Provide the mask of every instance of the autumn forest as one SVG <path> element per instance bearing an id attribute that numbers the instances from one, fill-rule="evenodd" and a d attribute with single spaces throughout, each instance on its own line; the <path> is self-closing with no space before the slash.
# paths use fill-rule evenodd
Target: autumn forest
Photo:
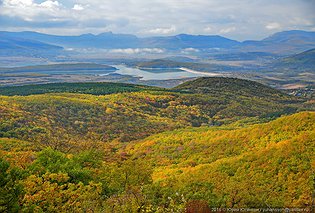
<path id="1" fill-rule="evenodd" d="M 7 87 L 0 88 L 0 190 L 0 212 L 208 212 L 223 208 L 277 208 L 292 207 L 311 208 L 315 184 L 314 170 L 315 166 L 315 124 L 314 101 L 306 98 L 290 96 L 282 92 L 252 81 L 219 77 L 217 78 L 201 78 L 187 82 L 171 89 L 126 84 L 104 83 L 70 83 Z"/>

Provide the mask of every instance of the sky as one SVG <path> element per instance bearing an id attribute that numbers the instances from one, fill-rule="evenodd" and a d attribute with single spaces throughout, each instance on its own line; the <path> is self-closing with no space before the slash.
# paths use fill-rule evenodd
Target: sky
<path id="1" fill-rule="evenodd" d="M 315 31 L 315 0 L 43 0 L 0 0 L 0 31 L 35 31 L 45 33 L 61 35 L 77 35 L 87 33 L 97 34 L 110 31 L 118 33 L 134 34 L 141 37 L 174 35 L 179 33 L 210 35 L 220 35 L 237 40 L 262 39 L 276 32 L 287 30 L 298 30 Z"/>

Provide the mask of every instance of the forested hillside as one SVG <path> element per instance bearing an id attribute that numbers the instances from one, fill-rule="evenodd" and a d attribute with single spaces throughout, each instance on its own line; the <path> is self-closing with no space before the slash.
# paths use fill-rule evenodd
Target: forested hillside
<path id="1" fill-rule="evenodd" d="M 101 143 L 93 148 L 77 151 L 74 155 L 47 148 L 41 150 L 29 142 L 4 138 L 0 139 L 1 155 L 0 166 L 1 174 L 0 205 L 1 211 L 7 211 L 12 212 L 20 210 L 24 211 L 67 212 L 71 211 L 84 212 L 88 211 L 103 212 L 179 212 L 191 209 L 210 209 L 210 207 L 223 208 L 229 207 L 272 208 L 292 206 L 309 209 L 312 201 L 311 195 L 314 190 L 314 144 L 315 114 L 310 111 L 283 117 L 269 123 L 256 125 L 240 128 L 231 126 L 200 128 L 195 128 L 162 133 L 137 142 L 130 143 L 125 148 L 118 145 Z"/>
<path id="2" fill-rule="evenodd" d="M 152 134 L 183 127 L 216 126 L 231 122 L 248 117 L 258 117 L 268 119 L 284 114 L 295 112 L 303 101 L 256 83 L 249 84 L 248 88 L 237 83 L 229 82 L 235 80 L 222 78 L 221 81 L 227 81 L 230 89 L 217 85 L 213 93 L 198 93 L 181 89 L 187 87 L 179 87 L 174 90 L 159 90 L 149 87 L 145 87 L 117 84 L 115 88 L 110 85 L 103 87 L 103 84 L 75 84 L 41 85 L 32 87 L 28 86 L 3 88 L 2 93 L 7 94 L 14 94 L 40 93 L 44 91 L 52 91 L 61 93 L 49 93 L 39 95 L 19 96 L 2 96 L 0 100 L 1 115 L 0 120 L 0 137 L 10 137 L 47 144 L 56 147 L 69 145 L 69 140 L 75 145 L 79 141 L 83 140 L 109 142 L 113 140 L 125 142 L 143 138 Z M 203 78 L 204 85 L 198 80 L 194 81 L 203 87 L 207 84 L 215 82 L 217 78 Z M 105 93 L 118 92 L 117 94 L 99 95 L 76 94 L 81 92 L 100 94 Z M 63 91 L 75 93 L 62 93 Z M 54 141 L 59 141 L 57 146 Z M 94 86 L 88 89 L 90 85 Z"/>
<path id="3" fill-rule="evenodd" d="M 206 200 L 210 206 L 249 207 L 263 207 L 296 206 L 303 207 L 310 206 L 312 201 L 311 196 L 314 191 L 315 147 L 315 113 L 306 112 L 283 117 L 269 123 L 250 126 L 245 128 L 237 128 L 226 126 L 218 128 L 200 128 L 180 130 L 155 135 L 136 143 L 130 144 L 127 149 L 129 154 L 134 158 L 142 158 L 156 168 L 152 176 L 157 188 L 164 186 L 171 187 L 174 194 L 168 196 L 173 196 L 177 199 L 175 193 L 186 194 L 186 199 L 193 200 Z M 161 191 L 156 191 L 154 197 Z"/>
<path id="4" fill-rule="evenodd" d="M 0 95 L 11 96 L 17 95 L 22 96 L 38 94 L 53 93 L 77 93 L 84 94 L 101 95 L 119 93 L 129 92 L 148 91 L 154 90 L 155 91 L 159 91 L 163 90 L 162 88 L 152 87 L 139 85 L 120 83 L 111 83 L 105 82 L 107 83 L 54 83 L 34 85 L 26 85 L 15 87 L 10 86 L 6 87 L 0 87 Z"/>
<path id="5" fill-rule="evenodd" d="M 78 84 L 54 84 L 31 86 L 0 88 L 0 107 L 0 212 L 182 212 L 199 209 L 207 211 L 211 208 L 242 207 L 260 208 L 277 207 L 311 207 L 311 195 L 314 190 L 314 168 L 315 112 L 302 112 L 306 100 L 290 96 L 260 84 L 244 80 L 224 78 L 201 78 L 169 90 L 125 84 L 98 83 Z"/>

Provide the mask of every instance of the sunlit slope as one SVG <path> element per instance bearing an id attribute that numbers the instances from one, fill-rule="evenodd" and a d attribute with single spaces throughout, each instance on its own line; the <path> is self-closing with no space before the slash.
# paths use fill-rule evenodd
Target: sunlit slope
<path id="1" fill-rule="evenodd" d="M 259 124 L 243 128 L 230 128 L 226 127 L 216 128 L 197 128 L 173 131 L 152 136 L 144 140 L 128 145 L 127 152 L 134 158 L 142 158 L 156 167 L 153 176 L 156 184 L 172 188 L 173 192 L 186 193 L 187 199 L 198 200 L 205 200 L 212 206 L 235 207 L 264 207 L 295 206 L 303 207 L 311 205 L 311 195 L 314 190 L 315 146 L 315 112 L 303 112 L 294 115 L 282 117 L 274 121 L 264 124 Z"/>

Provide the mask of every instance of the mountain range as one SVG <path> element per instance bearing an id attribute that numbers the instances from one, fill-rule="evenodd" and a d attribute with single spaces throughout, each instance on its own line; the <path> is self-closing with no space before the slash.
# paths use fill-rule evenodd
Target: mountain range
<path id="1" fill-rule="evenodd" d="M 92 48 L 99 49 L 152 48 L 159 48 L 169 50 L 180 50 L 184 49 L 195 50 L 208 50 L 206 49 L 219 50 L 226 49 L 235 52 L 264 52 L 282 54 L 289 54 L 301 52 L 315 47 L 315 32 L 310 32 L 295 30 L 290 31 L 285 31 L 277 33 L 259 41 L 245 41 L 241 42 L 216 35 L 197 35 L 181 34 L 173 36 L 148 37 L 142 38 L 129 34 L 116 34 L 109 32 L 96 35 L 92 34 L 84 34 L 76 36 L 66 36 L 52 35 L 29 31 L 21 32 L 14 32 L 0 31 L 0 46 L 1 50 L 26 50 L 59 50 L 63 48 Z"/>

